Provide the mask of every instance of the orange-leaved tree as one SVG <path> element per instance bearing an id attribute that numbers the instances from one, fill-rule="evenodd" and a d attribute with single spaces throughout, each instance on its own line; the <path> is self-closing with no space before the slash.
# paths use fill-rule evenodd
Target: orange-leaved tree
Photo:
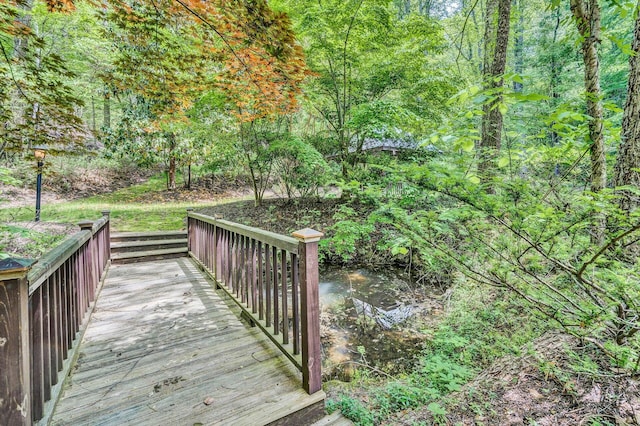
<path id="1" fill-rule="evenodd" d="M 109 23 L 107 32 L 113 39 L 118 51 L 114 72 L 104 76 L 122 91 L 132 91 L 146 98 L 150 106 L 152 130 L 171 128 L 171 122 L 185 121 L 187 112 L 197 98 L 212 90 L 223 90 L 239 123 L 287 114 L 296 108 L 296 96 L 300 91 L 300 84 L 307 73 L 301 48 L 296 44 L 287 15 L 272 11 L 264 1 L 155 0 L 131 3 L 121 0 L 110 1 L 106 16 Z M 169 143 L 169 187 L 175 186 L 175 160 L 170 148 L 176 146 L 176 134 L 166 132 Z"/>

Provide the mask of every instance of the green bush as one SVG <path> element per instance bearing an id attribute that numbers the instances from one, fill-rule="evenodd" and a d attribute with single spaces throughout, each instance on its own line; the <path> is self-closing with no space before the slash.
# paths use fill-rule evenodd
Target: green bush
<path id="1" fill-rule="evenodd" d="M 327 184 L 332 178 L 331 169 L 320 153 L 312 146 L 301 139 L 293 136 L 275 140 L 271 145 L 270 149 L 275 158 L 277 178 L 280 188 L 288 198 L 305 197 L 316 194 L 319 188 Z"/>

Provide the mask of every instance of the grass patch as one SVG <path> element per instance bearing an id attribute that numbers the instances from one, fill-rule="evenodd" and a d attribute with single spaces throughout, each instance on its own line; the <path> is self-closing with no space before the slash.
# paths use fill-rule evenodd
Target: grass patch
<path id="1" fill-rule="evenodd" d="M 133 231 L 177 230 L 186 228 L 186 208 L 191 207 L 205 207 L 232 201 L 231 199 L 225 199 L 208 202 L 204 201 L 179 201 L 163 200 L 163 195 L 167 194 L 164 176 L 159 175 L 153 177 L 144 183 L 125 188 L 114 192 L 72 201 L 52 204 L 42 205 L 41 218 L 42 222 L 71 223 L 76 223 L 82 220 L 93 220 L 100 217 L 102 211 L 107 210 L 111 212 L 112 230 L 120 232 Z M 33 220 L 33 208 L 20 208 L 0 209 L 0 222 L 7 223 L 29 221 Z"/>
<path id="2" fill-rule="evenodd" d="M 75 227 L 62 225 L 52 226 L 44 226 L 32 222 L 19 225 L 6 225 L 0 224 L 0 259 L 11 257 L 16 257 L 37 258 L 64 239 L 71 231 L 72 228 L 75 232 Z"/>

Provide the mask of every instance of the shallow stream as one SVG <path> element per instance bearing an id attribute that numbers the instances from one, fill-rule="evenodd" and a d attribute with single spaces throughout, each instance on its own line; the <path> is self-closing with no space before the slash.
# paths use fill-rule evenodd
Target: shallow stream
<path id="1" fill-rule="evenodd" d="M 334 378 L 349 381 L 355 368 L 368 368 L 374 371 L 390 374 L 401 372 L 415 365 L 417 356 L 422 349 L 425 336 L 419 330 L 429 323 L 435 321 L 441 309 L 438 290 L 416 287 L 401 270 L 389 269 L 381 271 L 366 269 L 324 268 L 320 273 L 321 332 L 324 352 L 323 370 L 327 379 Z"/>

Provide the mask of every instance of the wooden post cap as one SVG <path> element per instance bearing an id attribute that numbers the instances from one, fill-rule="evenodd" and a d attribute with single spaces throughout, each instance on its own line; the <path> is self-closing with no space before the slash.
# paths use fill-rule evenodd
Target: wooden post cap
<path id="1" fill-rule="evenodd" d="M 187 207 L 186 210 L 187 212 L 191 212 L 195 209 L 192 207 Z"/>
<path id="2" fill-rule="evenodd" d="M 79 222 L 78 221 L 78 225 L 81 229 L 82 230 L 92 230 L 94 222 L 89 220 L 84 220 Z"/>
<path id="3" fill-rule="evenodd" d="M 24 258 L 6 258 L 0 260 L 0 278 L 14 278 L 20 276 L 24 276 L 31 268 L 37 261 L 37 260 L 28 259 Z"/>
<path id="4" fill-rule="evenodd" d="M 108 217 L 110 216 L 110 211 L 108 210 L 103 210 L 101 213 L 103 216 Z"/>
<path id="5" fill-rule="evenodd" d="M 320 240 L 324 235 L 324 233 L 315 230 L 310 228 L 304 228 L 306 229 L 299 230 L 292 233 L 292 236 L 301 242 L 307 243 L 316 242 Z"/>

